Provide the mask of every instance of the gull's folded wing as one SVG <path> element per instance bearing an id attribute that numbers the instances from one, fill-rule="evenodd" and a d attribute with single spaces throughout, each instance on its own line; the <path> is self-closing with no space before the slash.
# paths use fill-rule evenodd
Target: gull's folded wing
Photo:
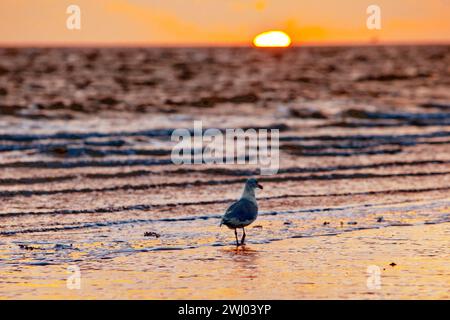
<path id="1" fill-rule="evenodd" d="M 239 224 L 255 220 L 257 215 L 258 209 L 256 205 L 253 202 L 246 199 L 240 199 L 240 200 L 232 204 L 226 211 L 225 215 L 223 216 L 221 224 L 227 224 L 229 223 L 238 225 Z"/>

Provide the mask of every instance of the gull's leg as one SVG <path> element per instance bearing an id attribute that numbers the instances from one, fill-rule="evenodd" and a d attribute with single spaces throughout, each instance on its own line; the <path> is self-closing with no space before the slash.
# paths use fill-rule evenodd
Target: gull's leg
<path id="1" fill-rule="evenodd" d="M 241 240 L 241 244 L 243 245 L 245 240 L 246 235 L 245 230 L 245 228 L 241 228 L 243 229 L 243 235 Z"/>
<path id="2" fill-rule="evenodd" d="M 237 229 L 235 229 L 236 244 L 237 248 L 239 245 L 239 243 L 237 233 Z"/>

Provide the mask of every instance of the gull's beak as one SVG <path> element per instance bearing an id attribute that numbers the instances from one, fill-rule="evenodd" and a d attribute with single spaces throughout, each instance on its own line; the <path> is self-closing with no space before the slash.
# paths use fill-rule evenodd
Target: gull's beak
<path id="1" fill-rule="evenodd" d="M 259 184 L 257 184 L 257 186 L 259 189 L 263 189 L 263 186 Z"/>

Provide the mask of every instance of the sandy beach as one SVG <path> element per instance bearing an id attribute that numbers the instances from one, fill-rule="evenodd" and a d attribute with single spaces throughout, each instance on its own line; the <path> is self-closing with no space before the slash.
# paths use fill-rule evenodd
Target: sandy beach
<path id="1" fill-rule="evenodd" d="M 449 299 L 450 291 L 450 46 L 313 47 L 264 50 L 250 48 L 1 48 L 0 56 L 0 298 L 62 299 L 207 299 Z M 261 176 L 259 165 L 237 164 L 176 165 L 171 158 L 173 130 L 182 128 L 191 129 L 197 120 L 206 128 L 278 128 L 280 135 L 280 159 L 278 174 Z M 224 210 L 240 195 L 245 179 L 256 176 L 265 189 L 257 193 L 260 214 L 257 221 L 247 229 L 247 245 L 236 250 L 233 231 L 219 225 Z M 380 288 L 367 286 L 368 269 L 380 271 Z M 80 290 L 68 287 L 74 269 L 79 271 Z M 253 147 L 250 156 L 259 152 Z"/>

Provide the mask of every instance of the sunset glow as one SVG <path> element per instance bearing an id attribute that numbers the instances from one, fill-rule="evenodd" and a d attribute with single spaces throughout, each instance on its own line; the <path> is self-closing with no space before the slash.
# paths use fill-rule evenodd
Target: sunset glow
<path id="1" fill-rule="evenodd" d="M 42 0 L 1 0 L 0 5 L 0 45 L 51 45 L 74 46 L 83 45 L 94 46 L 98 45 L 183 46 L 252 46 L 253 37 L 261 32 L 273 30 L 282 30 L 288 34 L 294 44 L 300 42 L 305 45 L 354 44 L 373 44 L 375 38 L 377 43 L 449 43 L 450 37 L 449 1 L 441 0 L 420 1 L 416 0 L 379 0 L 375 3 L 382 9 L 381 20 L 382 28 L 373 30 L 367 27 L 366 20 L 371 16 L 366 12 L 370 2 L 363 0 L 332 1 L 334 0 L 312 1 L 278 0 L 182 0 L 164 1 L 142 0 L 119 0 L 97 1 L 88 0 L 66 1 Z M 72 30 L 66 29 L 66 21 L 70 15 L 66 13 L 70 3 L 79 6 L 81 14 L 81 30 Z"/>
<path id="2" fill-rule="evenodd" d="M 291 40 L 289 36 L 285 33 L 281 31 L 268 31 L 258 35 L 254 38 L 253 43 L 256 47 L 287 47 L 291 44 Z"/>

